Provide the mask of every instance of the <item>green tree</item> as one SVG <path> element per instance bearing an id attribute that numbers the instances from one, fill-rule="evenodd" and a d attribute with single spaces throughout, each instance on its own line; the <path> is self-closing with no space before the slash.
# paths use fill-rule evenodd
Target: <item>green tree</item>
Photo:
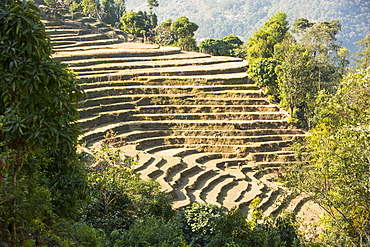
<path id="1" fill-rule="evenodd" d="M 281 64 L 280 62 L 272 58 L 257 58 L 254 63 L 249 66 L 247 72 L 249 76 L 257 85 L 261 87 L 265 87 L 265 93 L 272 96 L 274 100 L 278 100 L 279 94 L 278 77 L 275 71 L 277 66 Z"/>
<path id="2" fill-rule="evenodd" d="M 76 123 L 78 116 L 77 106 L 78 100 L 83 96 L 75 75 L 59 62 L 51 58 L 52 50 L 49 38 L 45 32 L 45 28 L 40 19 L 40 13 L 36 6 L 27 1 L 9 0 L 0 1 L 0 137 L 0 157 L 4 162 L 3 173 L 3 182 L 0 186 L 0 192 L 2 196 L 0 200 L 0 232 L 2 241 L 12 246 L 23 246 L 28 241 L 45 242 L 46 230 L 52 228 L 54 218 L 59 217 L 67 219 L 76 218 L 81 205 L 86 197 L 86 182 L 85 173 L 76 153 L 77 138 L 79 133 L 79 129 Z"/>
<path id="3" fill-rule="evenodd" d="M 315 75 L 313 72 L 315 68 L 315 61 L 310 50 L 302 44 L 295 44 L 288 46 L 285 55 L 285 59 L 276 69 L 278 76 L 278 80 L 281 98 L 281 104 L 288 109 L 290 114 L 295 117 L 298 117 L 296 113 L 302 110 L 302 112 L 308 114 L 312 113 L 312 108 L 310 104 L 314 101 L 318 91 L 319 91 L 315 82 Z M 312 117 L 311 115 L 305 118 L 306 120 Z"/>
<path id="4" fill-rule="evenodd" d="M 314 25 L 315 24 L 304 18 L 297 18 L 293 24 L 293 27 L 292 32 L 298 34 L 306 31 L 306 30 Z"/>
<path id="5" fill-rule="evenodd" d="M 355 54 L 359 57 L 356 61 L 356 66 L 359 68 L 368 68 L 370 65 L 370 33 L 366 35 L 366 37 L 356 43 L 360 45 L 362 48 Z"/>
<path id="6" fill-rule="evenodd" d="M 262 246 L 252 240 L 257 239 L 261 236 L 262 230 L 261 228 L 259 234 L 256 230 L 254 233 L 251 228 L 251 224 L 247 221 L 245 217 L 241 211 L 234 209 L 224 214 L 216 219 L 216 223 L 214 229 L 214 236 L 211 236 L 209 246 L 215 247 L 218 246 L 257 246 L 255 247 Z M 256 241 L 260 243 L 263 241 Z"/>
<path id="7" fill-rule="evenodd" d="M 246 60 L 247 56 L 247 46 L 248 45 L 245 44 L 241 45 L 237 48 L 234 49 L 233 54 L 234 57 L 243 58 L 241 59 Z"/>
<path id="8" fill-rule="evenodd" d="M 195 23 L 194 22 L 190 22 L 188 18 L 184 16 L 180 17 L 175 21 L 171 24 L 171 30 L 176 37 L 175 45 L 179 47 L 184 50 L 190 51 L 193 50 L 197 50 L 196 41 L 194 38 L 194 32 L 198 30 L 199 26 Z"/>
<path id="9" fill-rule="evenodd" d="M 210 54 L 214 56 L 235 56 L 236 51 L 234 50 L 241 47 L 239 46 L 243 45 L 243 43 L 239 38 L 234 35 L 229 35 L 224 37 L 220 40 L 211 39 L 207 39 L 205 40 L 200 43 L 199 47 L 202 51 L 203 52 Z"/>
<path id="10" fill-rule="evenodd" d="M 196 42 L 196 40 L 192 37 L 187 37 L 183 38 L 179 38 L 176 43 L 176 46 L 180 47 L 182 50 L 189 51 L 197 51 L 198 49 Z"/>
<path id="11" fill-rule="evenodd" d="M 222 40 L 208 39 L 206 39 L 200 43 L 199 47 L 203 53 L 204 52 L 210 54 L 214 56 L 229 56 L 231 55 L 234 48 L 235 47 Z"/>
<path id="12" fill-rule="evenodd" d="M 341 29 L 341 25 L 339 20 L 334 20 L 330 21 L 320 22 L 311 23 L 304 19 L 297 19 L 293 26 L 298 28 L 292 31 L 301 35 L 300 40 L 310 48 L 313 52 L 316 58 L 320 62 L 327 62 L 330 57 L 335 55 L 338 50 L 340 46 L 336 42 L 336 35 Z"/>
<path id="13" fill-rule="evenodd" d="M 264 23 L 263 27 L 256 31 L 252 37 L 248 39 L 247 43 L 246 58 L 249 64 L 248 73 L 257 84 L 266 88 L 266 93 L 275 100 L 279 99 L 280 90 L 277 84 L 277 75 L 275 71 L 276 66 L 282 61 L 277 57 L 281 58 L 285 56 L 276 52 L 282 50 L 282 43 L 286 40 L 292 40 L 288 32 L 288 23 L 286 14 L 282 12 L 276 12 L 268 21 Z"/>
<path id="14" fill-rule="evenodd" d="M 51 14 L 55 17 L 57 14 L 59 9 L 60 10 L 62 6 L 62 5 L 60 1 L 56 0 L 44 0 L 45 4 L 50 8 L 51 12 Z"/>
<path id="15" fill-rule="evenodd" d="M 97 17 L 100 5 L 100 4 L 98 0 L 81 0 L 82 12 L 83 14 L 95 17 Z"/>
<path id="16" fill-rule="evenodd" d="M 149 36 L 153 35 L 155 27 L 157 26 L 157 17 L 154 13 L 150 13 L 148 14 L 145 12 L 140 11 L 138 12 L 132 12 L 124 14 L 121 19 L 122 26 L 121 28 L 126 32 L 132 34 L 136 36 L 142 35 L 144 37 L 144 41 L 146 41 L 147 36 Z"/>
<path id="17" fill-rule="evenodd" d="M 282 65 L 278 67 L 280 96 L 282 105 L 288 108 L 290 112 L 294 117 L 298 117 L 304 125 L 310 128 L 312 119 L 314 116 L 316 98 L 319 92 L 323 90 L 334 93 L 341 77 L 347 71 L 347 67 L 349 63 L 347 59 L 349 54 L 348 50 L 339 46 L 336 42 L 335 35 L 340 31 L 341 27 L 339 21 L 335 20 L 327 22 L 318 22 L 314 23 L 310 22 L 306 19 L 300 18 L 295 21 L 292 32 L 301 42 L 298 43 L 291 38 L 285 40 L 275 47 L 275 57 L 281 61 Z"/>
<path id="18" fill-rule="evenodd" d="M 226 43 L 230 44 L 234 46 L 234 48 L 236 48 L 244 44 L 244 43 L 241 39 L 236 36 L 232 34 L 229 35 L 224 37 L 220 40 L 227 42 Z"/>
<path id="19" fill-rule="evenodd" d="M 264 23 L 263 27 L 257 30 L 252 37 L 249 38 L 247 42 L 247 59 L 250 65 L 258 58 L 270 58 L 274 56 L 274 47 L 285 39 L 289 28 L 286 14 L 282 12 L 276 12 L 268 21 Z"/>
<path id="20" fill-rule="evenodd" d="M 295 166 L 289 171 L 287 179 L 292 186 L 307 194 L 325 210 L 327 216 L 321 221 L 325 230 L 321 237 L 325 244 L 331 246 L 368 246 L 370 242 L 370 216 L 369 186 L 370 176 L 369 144 L 370 130 L 369 126 L 370 114 L 368 106 L 370 102 L 370 68 L 350 73 L 343 79 L 337 91 L 334 95 L 322 93 L 318 99 L 318 104 L 315 126 L 309 133 L 305 145 L 302 150 L 301 157 L 302 162 Z"/>
<path id="21" fill-rule="evenodd" d="M 50 41 L 41 22 L 37 8 L 32 5 L 17 1 L 12 4 L 0 5 L 3 9 L 2 15 L 1 65 L 0 69 L 2 81 L 0 91 L 1 89 L 0 114 L 4 117 L 1 119 L 4 130 L 1 134 L 6 146 L 10 150 L 18 150 L 19 157 L 11 164 L 15 183 L 18 175 L 25 166 L 25 161 L 31 158 L 33 153 L 54 159 L 45 161 L 51 163 L 44 167 L 48 172 L 54 172 L 53 168 L 57 169 L 72 162 L 70 166 L 75 162 L 76 155 L 75 151 L 79 129 L 76 123 L 78 117 L 77 102 L 83 96 L 75 75 L 66 69 L 66 66 L 51 58 L 51 46 Z M 62 154 L 69 154 L 71 159 L 62 156 Z"/>
<path id="22" fill-rule="evenodd" d="M 139 11 L 139 14 L 142 14 L 144 18 L 145 24 L 144 31 L 142 31 L 144 37 L 144 41 L 146 41 L 149 37 L 149 39 L 153 37 L 155 34 L 155 28 L 157 27 L 158 21 L 156 14 L 152 12 L 148 13 L 144 11 L 144 12 Z"/>
<path id="23" fill-rule="evenodd" d="M 159 44 L 160 45 L 173 45 L 176 40 L 175 34 L 172 32 L 171 27 L 172 23 L 172 19 L 167 19 L 167 20 L 163 22 L 158 26 L 154 29 L 155 33 L 155 43 Z"/>
<path id="24" fill-rule="evenodd" d="M 117 26 L 117 24 L 119 24 L 120 19 L 125 12 L 125 1 L 123 0 L 104 0 L 101 2 L 105 15 L 103 21 L 113 26 Z"/>
<path id="25" fill-rule="evenodd" d="M 217 247 L 222 246 L 245 247 L 295 247 L 302 246 L 297 231 L 293 214 L 289 213 L 285 213 L 280 217 L 274 218 L 274 217 L 262 219 L 261 210 L 256 207 L 261 201 L 259 197 L 251 203 L 251 208 L 254 212 L 255 217 L 252 220 L 248 221 L 241 211 L 236 209 L 226 212 L 214 205 L 201 203 L 195 203 L 186 208 L 184 212 L 180 214 L 182 221 L 182 228 L 186 239 L 191 246 L 200 246 Z"/>
<path id="26" fill-rule="evenodd" d="M 178 38 L 181 38 L 194 37 L 194 32 L 198 30 L 199 26 L 195 23 L 194 22 L 190 22 L 188 18 L 184 16 L 181 16 L 175 21 L 171 24 L 171 28 L 172 30 Z"/>
<path id="27" fill-rule="evenodd" d="M 294 247 L 303 246 L 299 237 L 297 227 L 294 222 L 295 222 L 294 214 L 288 213 L 284 213 L 283 215 L 276 218 L 272 217 L 263 219 L 258 223 L 253 219 L 248 222 L 244 215 L 238 210 L 234 209 L 217 218 L 214 233 L 208 246 L 213 247 L 223 246 L 244 247 Z M 255 201 L 260 203 L 260 200 Z M 260 214 L 261 212 L 256 213 Z"/>
<path id="28" fill-rule="evenodd" d="M 186 208 L 181 217 L 183 223 L 182 228 L 185 238 L 190 245 L 195 245 L 206 246 L 214 235 L 216 226 L 217 218 L 223 215 L 224 213 L 221 208 L 211 204 L 199 203 L 193 203 L 190 207 Z"/>
<path id="29" fill-rule="evenodd" d="M 128 33 L 132 34 L 136 36 L 140 34 L 145 28 L 145 20 L 143 15 L 142 12 L 138 13 L 132 11 L 128 13 L 126 13 L 122 16 L 120 22 L 121 20 L 122 26 L 122 30 Z"/>
<path id="30" fill-rule="evenodd" d="M 314 22 L 312 23 L 305 19 L 298 19 L 294 25 L 297 28 L 292 31 L 300 35 L 300 39 L 299 40 L 311 50 L 316 61 L 316 67 L 315 72 L 319 90 L 327 90 L 332 91 L 338 83 L 346 70 L 346 66 L 348 65 L 347 58 L 344 51 L 336 41 L 336 36 L 341 29 L 341 23 L 337 20 L 318 22 Z M 339 64 L 336 64 L 336 59 L 339 59 Z M 341 54 L 337 53 L 341 50 Z M 300 23 L 306 23 L 304 24 L 298 24 Z"/>
<path id="31" fill-rule="evenodd" d="M 230 34 L 230 35 L 223 37 L 222 40 L 233 47 L 231 51 L 230 52 L 230 56 L 237 57 L 244 59 L 246 59 L 246 50 L 244 44 L 244 42 L 238 37 L 234 35 Z"/>
<path id="32" fill-rule="evenodd" d="M 115 26 L 115 23 L 120 20 L 116 18 L 118 17 L 115 15 L 115 4 L 114 0 L 102 0 L 101 3 L 103 11 L 105 14 L 103 18 L 102 19 L 104 22 L 109 24 L 113 26 Z"/>
<path id="33" fill-rule="evenodd" d="M 74 14 L 80 9 L 81 5 L 75 1 L 72 1 L 69 7 L 69 11 L 72 15 L 72 19 L 74 19 Z"/>
<path id="34" fill-rule="evenodd" d="M 337 52 L 337 56 L 335 58 L 337 65 L 337 69 L 340 75 L 345 75 L 347 71 L 348 66 L 350 63 L 350 61 L 348 60 L 350 56 L 350 53 L 348 49 L 344 47 L 340 47 Z"/>
<path id="35" fill-rule="evenodd" d="M 145 217 L 152 216 L 159 217 L 167 220 L 173 216 L 174 212 L 171 208 L 171 202 L 168 195 L 160 191 L 160 187 L 157 182 L 150 180 L 146 181 L 141 179 L 138 174 L 134 173 L 129 167 L 136 162 L 132 159 L 121 160 L 119 151 L 112 147 L 108 144 L 104 144 L 101 149 L 95 152 L 92 162 L 94 168 L 89 174 L 89 178 L 90 186 L 89 190 L 90 194 L 90 199 L 84 209 L 84 221 L 102 230 L 109 236 L 115 231 L 128 230 L 136 219 L 141 219 Z"/>
<path id="36" fill-rule="evenodd" d="M 161 218 L 151 216 L 136 220 L 132 226 L 129 230 L 120 235 L 118 232 L 112 234 L 117 234 L 118 238 L 115 242 L 115 246 L 123 246 L 152 247 L 166 247 L 185 246 L 183 238 L 179 220 L 175 218 L 168 220 Z"/>

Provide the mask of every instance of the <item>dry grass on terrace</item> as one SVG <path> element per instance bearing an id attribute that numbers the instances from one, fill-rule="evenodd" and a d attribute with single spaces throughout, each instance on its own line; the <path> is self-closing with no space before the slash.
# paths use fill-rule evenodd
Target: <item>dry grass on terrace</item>
<path id="1" fill-rule="evenodd" d="M 81 139 L 89 148 L 99 146 L 107 132 L 113 131 L 117 134 L 109 140 L 120 150 L 123 156 L 139 156 L 139 161 L 134 170 L 140 172 L 143 178 L 151 178 L 157 180 L 167 192 L 174 197 L 174 208 L 180 209 L 197 200 L 215 204 L 227 209 L 238 207 L 247 215 L 250 202 L 257 197 L 261 197 L 260 207 L 266 216 L 279 214 L 285 209 L 289 209 L 300 215 L 309 201 L 304 196 L 293 194 L 276 181 L 282 167 L 294 161 L 294 153 L 289 146 L 295 139 L 304 137 L 304 132 L 288 121 L 289 117 L 288 113 L 269 101 L 260 89 L 249 80 L 245 71 L 247 66 L 247 62 L 234 58 L 217 57 L 191 52 L 182 52 L 179 48 L 135 43 L 113 44 L 81 47 L 71 46 L 69 51 L 61 49 L 53 56 L 71 66 L 80 76 L 86 89 L 86 98 L 80 102 L 80 110 L 84 117 L 79 121 L 83 128 Z M 68 37 L 71 31 L 69 26 L 64 37 Z M 63 36 L 62 28 L 56 32 Z M 88 38 L 90 33 L 82 31 Z"/>

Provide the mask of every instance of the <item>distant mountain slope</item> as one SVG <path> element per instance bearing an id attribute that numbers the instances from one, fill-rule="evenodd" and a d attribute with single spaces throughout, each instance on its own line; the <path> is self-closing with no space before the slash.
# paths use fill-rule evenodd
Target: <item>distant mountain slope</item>
<path id="1" fill-rule="evenodd" d="M 176 19 L 181 16 L 185 15 L 192 21 L 196 22 L 200 27 L 196 34 L 196 39 L 201 40 L 208 38 L 221 38 L 230 34 L 234 34 L 246 41 L 253 33 L 256 30 L 277 11 L 281 11 L 287 13 L 291 25 L 296 18 L 306 18 L 312 21 L 322 21 L 338 19 L 342 22 L 342 31 L 338 36 L 344 46 L 349 48 L 353 53 L 357 46 L 352 43 L 365 37 L 370 31 L 370 0 L 313 0 L 309 1 L 303 0 L 159 0 L 160 6 L 154 10 L 159 17 L 159 21 L 163 21 L 169 18 Z M 145 9 L 146 0 L 127 0 L 126 2 L 128 11 L 133 10 Z"/>

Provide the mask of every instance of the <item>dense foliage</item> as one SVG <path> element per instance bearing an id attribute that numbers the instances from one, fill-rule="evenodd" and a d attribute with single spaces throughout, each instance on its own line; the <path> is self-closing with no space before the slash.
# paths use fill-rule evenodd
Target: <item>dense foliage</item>
<path id="1" fill-rule="evenodd" d="M 278 77 L 275 71 L 277 66 L 281 63 L 277 60 L 272 58 L 257 58 L 254 63 L 250 64 L 248 69 L 249 77 L 259 86 L 265 88 L 265 93 L 269 95 L 272 95 L 275 99 L 279 97 Z"/>
<path id="2" fill-rule="evenodd" d="M 184 211 L 180 215 L 184 237 L 191 246 L 201 246 L 216 247 L 220 246 L 249 247 L 282 247 L 305 246 L 298 237 L 296 225 L 294 223 L 294 218 L 292 214 L 286 214 L 277 218 L 267 218 L 258 221 L 254 218 L 251 220 L 247 220 L 240 211 L 236 209 L 226 212 L 214 205 L 201 203 L 195 203 Z"/>
<path id="3" fill-rule="evenodd" d="M 40 15 L 38 9 L 27 1 L 6 1 L 0 3 L 0 130 L 0 158 L 3 164 L 1 171 L 3 177 L 0 187 L 1 198 L 0 203 L 0 238 L 5 244 L 23 246 L 27 240 L 34 244 L 38 242 L 43 243 L 47 235 L 57 234 L 52 227 L 56 218 L 61 221 L 74 219 L 86 195 L 87 182 L 83 168 L 79 161 L 76 153 L 77 137 L 79 133 L 76 121 L 78 117 L 77 102 L 82 93 L 74 74 L 67 70 L 65 66 L 51 58 L 51 43 L 40 20 Z"/>
<path id="4" fill-rule="evenodd" d="M 199 45 L 200 50 L 201 52 L 210 54 L 214 56 L 233 56 L 238 57 L 245 58 L 244 53 L 239 51 L 243 50 L 242 49 L 241 47 L 244 43 L 244 42 L 234 35 L 230 34 L 231 35 L 226 36 L 219 40 L 213 39 L 207 39 L 202 41 Z"/>
<path id="5" fill-rule="evenodd" d="M 83 221 L 95 227 L 104 231 L 107 236 L 111 236 L 112 232 L 119 230 L 119 231 L 128 230 L 133 223 L 138 219 L 148 217 L 161 217 L 164 219 L 170 219 L 174 214 L 171 208 L 169 196 L 163 192 L 160 191 L 160 187 L 158 183 L 151 180 L 145 181 L 139 178 L 139 174 L 134 173 L 130 168 L 136 161 L 131 158 L 122 159 L 120 153 L 109 145 L 105 144 L 100 149 L 96 151 L 88 162 L 90 169 L 88 174 L 89 186 L 89 197 L 83 209 Z"/>
<path id="6" fill-rule="evenodd" d="M 182 16 L 173 22 L 172 19 L 169 19 L 159 25 L 155 30 L 156 33 L 154 41 L 158 44 L 163 45 L 173 45 L 179 47 L 183 50 L 188 51 L 196 51 L 198 48 L 194 36 L 194 32 L 196 32 L 199 27 L 196 23 L 192 22 L 185 16 Z"/>
<path id="7" fill-rule="evenodd" d="M 326 227 L 321 239 L 330 246 L 368 246 L 370 242 L 370 220 L 369 213 L 370 209 L 369 198 L 369 176 L 370 162 L 369 158 L 370 130 L 369 126 L 370 114 L 368 107 L 370 100 L 370 69 L 351 72 L 344 78 L 335 94 L 321 93 L 318 99 L 318 105 L 315 126 L 309 133 L 307 140 L 301 148 L 300 157 L 301 162 L 288 172 L 288 179 L 291 185 L 310 195 L 325 211 L 327 216 L 321 223 Z"/>
<path id="8" fill-rule="evenodd" d="M 181 16 L 175 21 L 171 24 L 171 31 L 173 32 L 176 39 L 175 44 L 177 46 L 184 50 L 188 51 L 197 50 L 196 41 L 194 38 L 194 32 L 200 27 L 195 23 L 190 21 L 187 17 L 183 16 Z"/>
<path id="9" fill-rule="evenodd" d="M 140 11 L 136 13 L 137 12 L 131 12 L 123 14 L 120 20 L 121 22 L 121 29 L 125 32 L 132 34 L 137 37 L 138 36 L 142 37 L 144 38 L 144 42 L 146 41 L 148 37 L 150 37 L 154 35 L 154 29 L 157 25 L 157 16 L 151 12 L 149 13 L 144 12 Z"/>
<path id="10" fill-rule="evenodd" d="M 273 58 L 275 51 L 275 45 L 279 44 L 286 38 L 289 27 L 288 26 L 287 15 L 281 12 L 277 12 L 265 23 L 264 23 L 263 27 L 257 30 L 252 37 L 249 38 L 247 44 L 247 59 L 250 65 L 254 63 L 255 59 L 260 58 Z"/>
<path id="11" fill-rule="evenodd" d="M 347 71 L 349 52 L 337 42 L 336 35 L 342 29 L 339 21 L 335 20 L 327 22 L 311 22 L 301 17 L 294 22 L 291 34 L 288 30 L 287 16 L 283 13 L 278 12 L 257 31 L 247 42 L 247 59 L 249 63 L 248 75 L 259 85 L 265 88 L 265 92 L 269 95 L 272 100 L 279 102 L 282 107 L 285 107 L 294 118 L 298 119 L 302 127 L 310 128 L 312 119 L 314 118 L 315 102 L 319 92 L 323 90 L 330 92 L 335 92 L 336 88 L 339 83 L 341 78 Z"/>
<path id="12" fill-rule="evenodd" d="M 102 20 L 107 23 L 112 25 L 113 26 L 119 26 L 119 23 L 120 19 L 125 12 L 126 11 L 125 6 L 125 1 L 123 0 L 104 0 L 101 2 L 102 6 L 101 8 L 105 14 Z"/>

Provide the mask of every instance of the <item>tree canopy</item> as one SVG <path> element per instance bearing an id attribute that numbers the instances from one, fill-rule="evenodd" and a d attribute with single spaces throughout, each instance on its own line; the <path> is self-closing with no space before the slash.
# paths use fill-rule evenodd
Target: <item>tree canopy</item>
<path id="1" fill-rule="evenodd" d="M 370 219 L 369 214 L 370 206 L 368 198 L 369 194 L 369 172 L 370 162 L 369 158 L 370 142 L 369 113 L 368 105 L 370 101 L 370 69 L 363 69 L 348 74 L 342 81 L 336 93 L 332 94 L 322 93 L 318 99 L 318 111 L 314 128 L 310 131 L 302 150 L 302 162 L 295 166 L 289 171 L 288 179 L 293 186 L 306 193 L 325 210 L 327 217 L 322 222 L 325 228 L 322 238 L 325 243 L 331 246 L 365 246 L 369 245 L 370 235 L 369 227 Z"/>
<path id="2" fill-rule="evenodd" d="M 195 23 L 194 22 L 190 22 L 188 18 L 184 16 L 181 16 L 175 21 L 171 24 L 171 29 L 175 34 L 178 38 L 194 37 L 194 32 L 198 30 L 199 26 Z"/>
<path id="3" fill-rule="evenodd" d="M 27 1 L 5 0 L 0 3 L 0 141 L 0 158 L 4 164 L 2 168 L 3 179 L 0 185 L 0 191 L 2 196 L 0 200 L 0 237 L 5 243 L 16 246 L 24 245 L 26 239 L 37 231 L 41 234 L 46 234 L 47 224 L 56 215 L 65 219 L 71 219 L 77 216 L 78 210 L 86 197 L 86 181 L 84 170 L 78 159 L 76 148 L 79 131 L 76 121 L 79 115 L 77 109 L 77 102 L 83 96 L 75 75 L 59 62 L 50 57 L 52 50 L 50 40 L 40 19 L 40 13 L 34 5 Z"/>
<path id="4" fill-rule="evenodd" d="M 254 36 L 249 39 L 247 43 L 247 59 L 249 63 L 248 74 L 254 81 L 265 88 L 265 93 L 269 94 L 271 99 L 281 103 L 281 106 L 287 108 L 292 116 L 298 120 L 302 127 L 310 128 L 315 109 L 315 101 L 319 91 L 324 90 L 331 92 L 335 91 L 340 79 L 347 70 L 349 53 L 347 49 L 340 47 L 336 40 L 336 35 L 341 30 L 341 26 L 338 20 L 322 22 L 310 22 L 309 20 L 302 18 L 297 19 L 293 25 L 292 33 L 289 33 L 285 14 L 278 12 L 257 31 Z"/>
<path id="5" fill-rule="evenodd" d="M 125 12 L 126 11 L 125 6 L 125 1 L 123 0 L 103 0 L 101 3 L 105 15 L 102 20 L 107 23 L 112 25 L 113 26 L 117 26 L 119 23 L 120 19 Z"/>
<path id="6" fill-rule="evenodd" d="M 136 12 L 130 11 L 132 12 L 126 13 L 121 17 L 122 30 L 128 33 L 132 34 L 136 36 L 144 36 L 144 41 L 146 40 L 146 36 L 154 33 L 154 29 L 157 25 L 157 17 L 155 14 L 151 13 L 147 14 L 146 12 L 138 11 L 140 12 Z"/>
<path id="7" fill-rule="evenodd" d="M 231 34 L 231 35 L 226 36 L 219 40 L 212 39 L 208 39 L 204 40 L 199 44 L 199 49 L 200 47 L 201 51 L 212 55 L 215 56 L 238 56 L 238 54 L 237 49 L 241 47 L 240 46 L 244 44 L 237 36 Z"/>
<path id="8" fill-rule="evenodd" d="M 169 19 L 160 24 L 155 30 L 156 35 L 155 40 L 158 44 L 163 45 L 173 45 L 179 47 L 183 50 L 190 51 L 195 51 L 198 49 L 197 46 L 196 41 L 194 37 L 194 32 L 199 28 L 197 24 L 193 22 L 190 22 L 188 18 L 184 16 L 180 16 L 177 20 L 173 22 L 172 19 Z"/>
<path id="9" fill-rule="evenodd" d="M 155 7 L 158 7 L 159 5 L 159 4 L 158 0 L 147 0 L 147 4 L 150 10 L 151 10 Z"/>
<path id="10" fill-rule="evenodd" d="M 97 15 L 98 9 L 100 2 L 97 0 L 81 0 L 82 11 L 84 14 L 96 17 Z"/>
<path id="11" fill-rule="evenodd" d="M 131 11 L 132 12 L 126 13 L 121 17 L 122 28 L 125 32 L 136 35 L 140 34 L 143 30 L 144 31 L 145 26 L 145 22 L 144 17 L 142 14 Z"/>
<path id="12" fill-rule="evenodd" d="M 336 43 L 336 36 L 341 29 L 341 25 L 339 20 L 326 21 L 322 22 L 310 22 L 305 19 L 301 18 L 297 19 L 293 26 L 296 27 L 293 32 L 299 35 L 299 40 L 300 40 L 309 47 L 317 58 L 318 61 L 326 61 L 331 52 L 336 52 L 339 48 L 339 44 Z"/>
<path id="13" fill-rule="evenodd" d="M 266 22 L 264 24 L 262 28 L 258 29 L 251 38 L 248 39 L 247 46 L 247 59 L 250 64 L 252 64 L 256 58 L 270 58 L 274 56 L 274 46 L 283 41 L 286 36 L 289 29 L 288 25 L 287 16 L 284 12 L 277 12 Z"/>

